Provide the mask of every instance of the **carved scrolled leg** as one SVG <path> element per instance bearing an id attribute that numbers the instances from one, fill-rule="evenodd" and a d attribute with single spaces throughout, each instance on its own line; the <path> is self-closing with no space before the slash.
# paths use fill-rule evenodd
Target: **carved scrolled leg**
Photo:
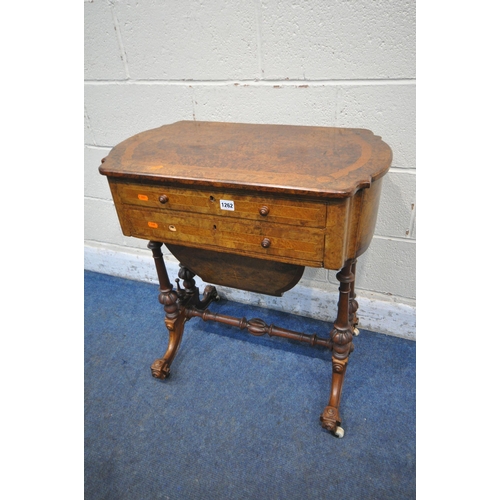
<path id="1" fill-rule="evenodd" d="M 353 349 L 352 339 L 353 337 L 353 329 L 349 320 L 351 287 L 354 280 L 354 275 L 351 271 L 353 263 L 349 262 L 336 276 L 340 284 L 339 293 L 338 314 L 330 335 L 333 343 L 332 348 L 332 382 L 329 402 L 320 418 L 323 427 L 331 432 L 335 433 L 339 437 L 343 437 L 343 430 L 340 426 L 341 422 L 339 407 L 344 379 L 349 356 Z"/>
<path id="2" fill-rule="evenodd" d="M 167 273 L 161 250 L 162 243 L 158 242 L 150 241 L 147 247 L 152 251 L 158 276 L 160 287 L 159 302 L 164 305 L 165 315 L 165 323 L 169 333 L 169 342 L 168 347 L 163 357 L 154 361 L 151 367 L 152 376 L 161 379 L 165 379 L 170 373 L 170 367 L 181 343 L 186 317 L 184 311 L 180 309 L 178 301 L 178 294 L 174 290 Z"/>
<path id="3" fill-rule="evenodd" d="M 344 377 L 348 360 L 336 360 L 332 356 L 332 382 L 330 400 L 329 404 L 325 408 L 320 418 L 323 427 L 329 431 L 335 433 L 340 425 L 341 421 L 339 410 L 340 399 Z"/>
<path id="4" fill-rule="evenodd" d="M 170 374 L 170 368 L 173 361 L 180 346 L 184 330 L 184 326 L 186 319 L 185 309 L 183 309 L 172 323 L 168 318 L 164 319 L 169 332 L 169 344 L 163 358 L 155 360 L 151 366 L 151 372 L 153 377 L 161 379 L 167 378 Z"/>

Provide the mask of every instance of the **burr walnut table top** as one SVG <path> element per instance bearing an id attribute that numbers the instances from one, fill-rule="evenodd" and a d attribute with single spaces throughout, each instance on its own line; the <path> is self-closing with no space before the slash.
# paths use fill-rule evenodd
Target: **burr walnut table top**
<path id="1" fill-rule="evenodd" d="M 384 175 L 390 167 L 392 156 L 391 149 L 377 136 L 365 129 L 207 122 L 181 121 L 134 135 L 113 148 L 100 169 L 101 173 L 109 177 L 158 181 L 166 181 L 175 185 L 207 186 L 307 196 L 317 198 L 344 198 L 353 196 L 359 189 L 370 187 L 371 183 Z"/>

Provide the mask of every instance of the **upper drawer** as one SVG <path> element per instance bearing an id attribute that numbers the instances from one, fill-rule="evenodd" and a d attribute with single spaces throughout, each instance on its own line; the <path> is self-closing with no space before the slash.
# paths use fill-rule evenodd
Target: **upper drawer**
<path id="1" fill-rule="evenodd" d="M 324 227 L 326 219 L 326 204 L 291 200 L 278 197 L 251 196 L 228 192 L 179 188 L 123 183 L 114 183 L 113 190 L 121 203 L 153 208 L 215 215 L 225 217 L 231 217 L 310 227 Z"/>

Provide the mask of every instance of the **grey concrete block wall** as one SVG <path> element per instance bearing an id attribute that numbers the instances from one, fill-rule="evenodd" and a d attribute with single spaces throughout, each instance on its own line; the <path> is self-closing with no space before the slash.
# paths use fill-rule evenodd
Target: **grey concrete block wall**
<path id="1" fill-rule="evenodd" d="M 369 128 L 393 148 L 393 164 L 385 179 L 378 221 L 371 247 L 358 261 L 358 295 L 415 307 L 416 190 L 415 115 L 415 1 L 333 0 L 288 1 L 266 0 L 231 1 L 227 0 L 86 0 L 85 5 L 85 146 L 85 243 L 87 247 L 112 249 L 116 252 L 146 252 L 144 241 L 124 237 L 121 233 L 105 178 L 96 173 L 101 160 L 114 145 L 135 133 L 179 120 L 198 120 Z M 308 268 L 302 282 L 303 286 L 337 292 L 335 272 Z"/>

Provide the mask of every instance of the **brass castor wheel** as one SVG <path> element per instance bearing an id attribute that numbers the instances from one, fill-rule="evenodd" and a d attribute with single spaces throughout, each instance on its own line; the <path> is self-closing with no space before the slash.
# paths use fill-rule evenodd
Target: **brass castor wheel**
<path id="1" fill-rule="evenodd" d="M 358 328 L 357 327 L 353 329 L 353 334 L 354 336 L 358 336 L 359 334 L 360 333 Z"/>

